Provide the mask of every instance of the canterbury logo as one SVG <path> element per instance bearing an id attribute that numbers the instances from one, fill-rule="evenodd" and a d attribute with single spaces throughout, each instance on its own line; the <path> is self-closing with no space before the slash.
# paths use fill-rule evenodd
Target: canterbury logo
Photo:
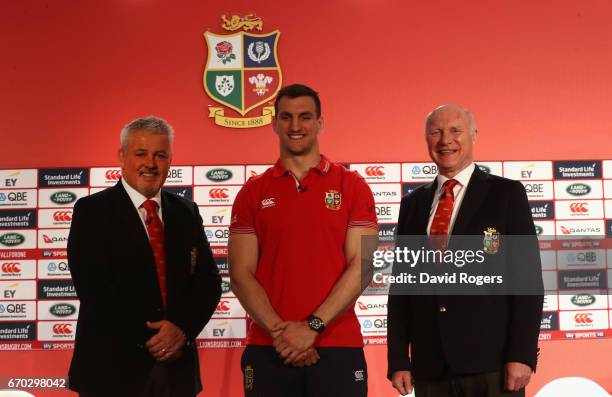
<path id="1" fill-rule="evenodd" d="M 72 219 L 72 211 L 58 211 L 54 212 L 53 217 L 54 221 L 59 222 L 70 222 Z"/>
<path id="2" fill-rule="evenodd" d="M 68 335 L 72 333 L 72 325 L 70 324 L 55 324 L 52 329 L 54 334 L 63 335 Z"/>
<path id="3" fill-rule="evenodd" d="M 6 273 L 20 273 L 21 271 L 20 266 L 19 268 L 19 263 L 14 263 L 8 262 L 10 263 L 3 263 L 1 267 L 3 272 Z"/>
<path id="4" fill-rule="evenodd" d="M 574 316 L 574 318 L 576 323 L 581 324 L 589 324 L 593 322 L 593 321 L 591 318 L 592 313 L 579 313 Z"/>
<path id="5" fill-rule="evenodd" d="M 220 301 L 216 309 L 217 311 L 226 312 L 230 310 L 230 306 L 228 305 L 229 301 L 227 301 L 223 300 L 225 301 Z"/>
<path id="6" fill-rule="evenodd" d="M 227 193 L 228 189 L 226 188 L 217 188 L 215 189 L 211 189 L 209 192 L 209 197 L 215 199 L 226 199 L 230 197 Z"/>
<path id="7" fill-rule="evenodd" d="M 384 166 L 369 166 L 365 168 L 365 172 L 367 176 L 384 176 L 385 174 L 384 170 Z"/>
<path id="8" fill-rule="evenodd" d="M 359 300 L 357 303 L 360 310 L 368 310 L 367 306 L 362 303 Z"/>
<path id="9" fill-rule="evenodd" d="M 581 203 L 573 203 L 570 205 L 570 209 L 572 213 L 586 213 L 589 211 L 588 208 L 588 203 L 584 202 L 579 202 Z"/>
<path id="10" fill-rule="evenodd" d="M 121 171 L 119 170 L 108 170 L 107 172 L 106 170 L 105 176 L 106 180 L 108 180 L 115 181 L 120 179 L 121 175 Z"/>

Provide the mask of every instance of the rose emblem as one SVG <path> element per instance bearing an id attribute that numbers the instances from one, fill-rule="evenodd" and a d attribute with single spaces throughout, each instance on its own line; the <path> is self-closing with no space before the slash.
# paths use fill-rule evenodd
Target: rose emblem
<path id="1" fill-rule="evenodd" d="M 233 47 L 231 43 L 227 41 L 223 41 L 216 44 L 215 49 L 217 56 L 221 61 L 224 64 L 231 61 L 236 59 L 236 55 L 232 53 Z"/>

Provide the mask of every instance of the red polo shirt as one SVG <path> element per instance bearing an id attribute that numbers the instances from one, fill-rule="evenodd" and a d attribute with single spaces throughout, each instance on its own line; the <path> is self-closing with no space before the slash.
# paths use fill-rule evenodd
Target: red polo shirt
<path id="1" fill-rule="evenodd" d="M 230 232 L 234 234 L 244 233 L 257 235 L 259 246 L 259 259 L 255 277 L 265 290 L 273 308 L 283 320 L 302 321 L 323 303 L 346 268 L 345 256 L 343 248 L 348 227 L 377 227 L 374 200 L 370 189 L 361 176 L 321 156 L 320 164 L 310 170 L 302 182 L 298 183 L 291 173 L 279 161 L 264 173 L 249 179 L 238 194 L 233 205 Z M 316 346 L 362 347 L 363 343 L 359 324 L 353 309 L 351 308 L 329 325 L 317 340 Z M 250 329 L 248 343 L 256 345 L 272 345 L 272 340 L 267 332 L 253 322 Z"/>

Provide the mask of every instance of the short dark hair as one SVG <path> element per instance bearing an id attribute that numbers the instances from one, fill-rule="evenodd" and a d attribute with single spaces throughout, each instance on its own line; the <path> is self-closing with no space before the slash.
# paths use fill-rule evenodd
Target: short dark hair
<path id="1" fill-rule="evenodd" d="M 278 112 L 278 105 L 280 101 L 283 97 L 295 98 L 305 96 L 311 97 L 315 101 L 316 112 L 317 118 L 321 116 L 321 103 L 319 98 L 319 94 L 311 88 L 307 86 L 300 84 L 293 84 L 284 87 L 279 91 L 276 97 L 274 104 L 275 114 L 279 113 Z"/>

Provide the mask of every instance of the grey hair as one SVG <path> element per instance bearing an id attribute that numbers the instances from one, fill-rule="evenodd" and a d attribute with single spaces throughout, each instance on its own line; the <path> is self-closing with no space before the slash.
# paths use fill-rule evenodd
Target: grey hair
<path id="1" fill-rule="evenodd" d="M 437 107 L 428 114 L 425 120 L 425 131 L 427 131 L 427 127 L 430 119 L 436 112 L 448 107 L 457 109 L 464 113 L 468 121 L 470 127 L 471 133 L 477 132 L 477 127 L 475 119 L 471 111 L 463 106 L 456 104 L 445 104 Z"/>
<path id="2" fill-rule="evenodd" d="M 167 121 L 161 118 L 152 115 L 150 116 L 137 118 L 131 121 L 122 128 L 120 135 L 120 140 L 121 144 L 120 148 L 123 152 L 127 145 L 128 138 L 136 131 L 142 130 L 158 135 L 167 135 L 171 145 L 172 145 L 174 137 L 174 129 Z"/>

